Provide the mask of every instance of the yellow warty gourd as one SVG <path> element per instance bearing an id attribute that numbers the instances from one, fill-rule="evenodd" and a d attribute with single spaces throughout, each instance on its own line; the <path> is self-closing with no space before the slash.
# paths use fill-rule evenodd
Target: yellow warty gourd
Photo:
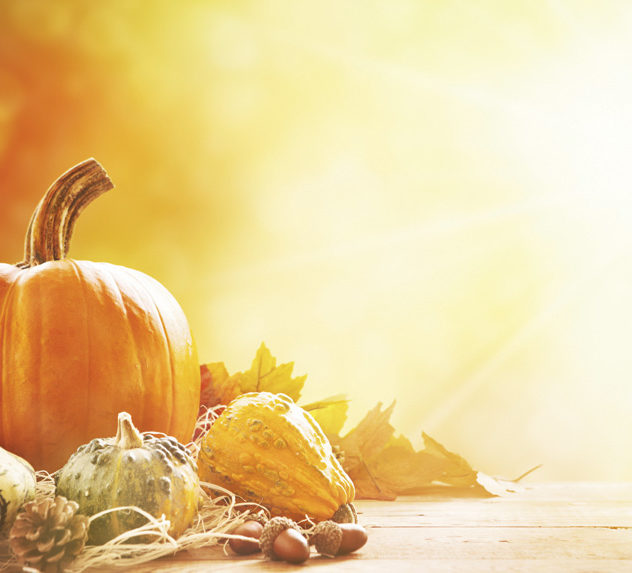
<path id="1" fill-rule="evenodd" d="M 298 406 L 287 395 L 264 392 L 254 392 L 241 395 L 230 403 L 203 438 L 198 460 L 198 472 L 201 480 L 224 487 L 248 501 L 259 503 L 268 509 L 273 516 L 285 516 L 297 520 L 308 518 L 317 522 L 331 518 L 340 507 L 353 501 L 355 493 L 353 484 L 334 455 L 330 444 L 319 425 L 310 414 Z"/>

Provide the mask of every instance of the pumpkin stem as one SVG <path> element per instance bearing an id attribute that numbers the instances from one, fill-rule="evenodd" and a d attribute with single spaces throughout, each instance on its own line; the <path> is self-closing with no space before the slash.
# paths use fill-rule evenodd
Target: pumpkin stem
<path id="1" fill-rule="evenodd" d="M 143 446 L 143 438 L 137 428 L 133 425 L 131 415 L 126 412 L 120 412 L 118 415 L 118 423 L 117 434 L 115 440 L 115 445 L 122 449 L 128 449 L 139 448 Z"/>
<path id="2" fill-rule="evenodd" d="M 24 260 L 16 265 L 21 268 L 27 268 L 50 261 L 63 259 L 67 254 L 74 225 L 79 215 L 89 203 L 105 192 L 113 188 L 113 184 L 102 166 L 95 159 L 89 159 L 75 166 L 59 177 L 51 186 L 36 208 L 31 218 L 26 236 Z"/>

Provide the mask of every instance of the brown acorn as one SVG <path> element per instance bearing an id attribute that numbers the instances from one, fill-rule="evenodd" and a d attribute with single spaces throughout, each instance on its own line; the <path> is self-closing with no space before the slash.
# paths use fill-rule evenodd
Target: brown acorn
<path id="1" fill-rule="evenodd" d="M 297 564 L 306 561 L 309 557 L 310 551 L 309 544 L 296 523 L 290 519 L 285 517 L 274 517 L 268 521 L 264 528 L 260 538 L 260 547 L 265 556 L 274 560 L 282 560 L 291 563 Z"/>
<path id="2" fill-rule="evenodd" d="M 310 537 L 310 544 L 313 544 L 318 552 L 324 556 L 333 557 L 350 553 L 359 549 L 367 542 L 367 534 L 365 528 L 359 525 L 350 523 L 337 523 L 329 520 L 318 523 L 314 528 Z"/>

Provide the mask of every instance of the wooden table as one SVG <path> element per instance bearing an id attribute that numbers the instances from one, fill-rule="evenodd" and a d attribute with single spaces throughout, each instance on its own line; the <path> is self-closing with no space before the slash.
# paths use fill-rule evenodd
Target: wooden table
<path id="1" fill-rule="evenodd" d="M 357 501 L 361 523 L 369 529 L 369 542 L 358 554 L 332 560 L 314 555 L 301 567 L 333 573 L 352 571 L 389 573 L 410 572 L 457 572 L 462 573 L 535 571 L 539 573 L 556 572 L 632 572 L 632 484 L 573 484 L 528 485 L 523 492 L 495 498 L 458 498 L 434 493 L 427 496 L 402 498 L 395 502 Z M 135 569 L 144 573 L 156 571 L 188 573 L 210 571 L 288 571 L 298 566 L 264 560 L 260 557 L 238 557 L 224 554 L 220 547 L 188 553 L 184 552 Z"/>
<path id="2" fill-rule="evenodd" d="M 310 571 L 399 573 L 404 572 L 448 572 L 468 573 L 491 572 L 580 572 L 603 573 L 632 572 L 632 484 L 595 484 L 576 483 L 527 485 L 523 492 L 495 498 L 469 498 L 431 492 L 426 496 L 403 498 L 395 502 L 357 501 L 361 523 L 368 528 L 369 542 L 358 553 L 342 558 L 330 559 L 314 555 L 304 565 L 298 566 L 264 560 L 261 556 L 238 557 L 217 546 L 190 552 L 186 551 L 130 569 L 117 567 L 116 571 L 179 573 L 230 571 L 287 571 L 306 568 Z"/>

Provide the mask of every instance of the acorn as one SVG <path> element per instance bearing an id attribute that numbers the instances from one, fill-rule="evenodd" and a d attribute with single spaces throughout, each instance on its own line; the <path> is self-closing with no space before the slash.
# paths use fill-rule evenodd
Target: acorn
<path id="1" fill-rule="evenodd" d="M 263 553 L 267 558 L 275 560 L 282 560 L 287 562 L 296 564 L 304 562 L 309 558 L 310 548 L 298 525 L 291 519 L 284 517 L 274 517 L 267 522 L 261 534 L 259 541 L 260 546 Z"/>
<path id="2" fill-rule="evenodd" d="M 322 555 L 330 557 L 347 554 L 357 550 L 364 546 L 367 540 L 367 533 L 365 528 L 357 524 L 349 523 L 338 523 L 328 520 L 319 523 L 315 526 L 310 537 L 310 544 L 313 544 L 318 552 Z"/>
<path id="3" fill-rule="evenodd" d="M 230 538 L 229 545 L 234 552 L 239 555 L 247 555 L 256 553 L 260 550 L 259 541 L 263 528 L 263 525 L 257 520 L 252 519 L 246 521 L 238 526 L 232 533 L 249 539 Z"/>
<path id="4" fill-rule="evenodd" d="M 332 521 L 339 523 L 358 523 L 358 519 L 357 514 L 355 507 L 352 503 L 346 503 L 339 507 L 331 518 L 331 522 Z"/>

